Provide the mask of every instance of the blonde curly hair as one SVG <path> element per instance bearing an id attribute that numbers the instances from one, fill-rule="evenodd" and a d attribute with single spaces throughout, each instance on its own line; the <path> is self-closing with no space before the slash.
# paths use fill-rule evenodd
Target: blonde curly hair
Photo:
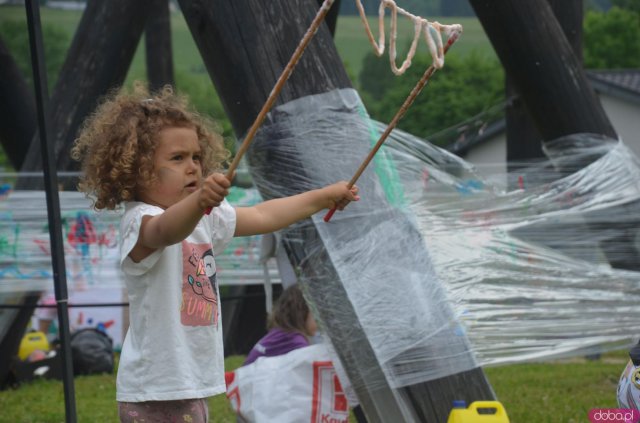
<path id="1" fill-rule="evenodd" d="M 192 128 L 196 131 L 201 149 L 202 172 L 205 176 L 214 171 L 220 171 L 229 154 L 225 148 L 220 134 L 213 122 L 193 111 L 188 107 L 186 97 L 176 94 L 169 85 L 151 96 L 143 83 L 136 82 L 132 90 L 114 90 L 102 100 L 96 110 L 84 123 L 71 151 L 72 158 L 81 162 L 83 174 L 78 185 L 78 189 L 94 199 L 94 208 L 99 209 L 114 209 L 123 202 L 135 200 L 140 188 L 147 187 L 155 182 L 153 160 L 159 133 L 162 129 L 169 127 L 185 127 Z"/>

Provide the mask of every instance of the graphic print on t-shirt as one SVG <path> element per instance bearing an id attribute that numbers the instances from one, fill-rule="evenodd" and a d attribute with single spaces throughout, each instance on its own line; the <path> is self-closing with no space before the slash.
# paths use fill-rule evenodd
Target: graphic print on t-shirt
<path id="1" fill-rule="evenodd" d="M 215 261 L 210 244 L 195 244 L 184 241 L 182 242 L 183 262 L 181 317 L 181 323 L 186 326 L 218 326 L 218 292 Z"/>

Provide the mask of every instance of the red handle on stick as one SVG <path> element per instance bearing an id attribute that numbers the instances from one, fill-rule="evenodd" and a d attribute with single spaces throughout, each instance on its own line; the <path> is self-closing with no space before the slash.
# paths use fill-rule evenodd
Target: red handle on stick
<path id="1" fill-rule="evenodd" d="M 336 212 L 337 208 L 338 207 L 333 207 L 333 208 L 329 210 L 326 214 L 323 219 L 325 222 L 329 222 L 334 213 Z"/>

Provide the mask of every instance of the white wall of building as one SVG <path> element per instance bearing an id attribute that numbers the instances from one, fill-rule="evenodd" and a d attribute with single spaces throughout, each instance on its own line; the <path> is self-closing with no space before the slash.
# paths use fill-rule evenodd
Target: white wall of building
<path id="1" fill-rule="evenodd" d="M 607 95 L 601 95 L 600 99 L 605 111 L 616 131 L 625 144 L 640 158 L 640 104 L 634 103 Z M 487 140 L 476 146 L 463 157 L 468 162 L 476 166 L 477 171 L 484 177 L 489 178 L 500 185 L 503 181 L 500 175 L 506 175 L 506 132 L 501 132 L 491 139 Z"/>

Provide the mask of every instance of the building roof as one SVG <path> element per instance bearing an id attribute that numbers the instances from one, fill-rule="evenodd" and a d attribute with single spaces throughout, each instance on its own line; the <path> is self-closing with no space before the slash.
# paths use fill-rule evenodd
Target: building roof
<path id="1" fill-rule="evenodd" d="M 450 141 L 446 143 L 446 149 L 458 155 L 464 155 L 472 148 L 492 138 L 497 134 L 505 130 L 506 122 L 503 114 L 497 116 L 495 108 L 499 106 L 503 111 L 506 106 L 506 102 L 499 105 L 494 106 L 490 112 L 481 114 L 472 118 L 477 122 L 484 122 L 479 128 L 470 127 L 469 122 L 466 121 L 446 130 L 450 136 Z M 604 94 L 621 99 L 640 105 L 640 69 L 621 69 L 617 70 L 587 70 L 587 77 L 597 93 Z"/>
<path id="2" fill-rule="evenodd" d="M 640 69 L 621 69 L 619 70 L 593 70 L 587 71 L 587 75 L 595 90 L 600 93 L 604 93 L 630 101 L 635 103 L 640 104 Z"/>

